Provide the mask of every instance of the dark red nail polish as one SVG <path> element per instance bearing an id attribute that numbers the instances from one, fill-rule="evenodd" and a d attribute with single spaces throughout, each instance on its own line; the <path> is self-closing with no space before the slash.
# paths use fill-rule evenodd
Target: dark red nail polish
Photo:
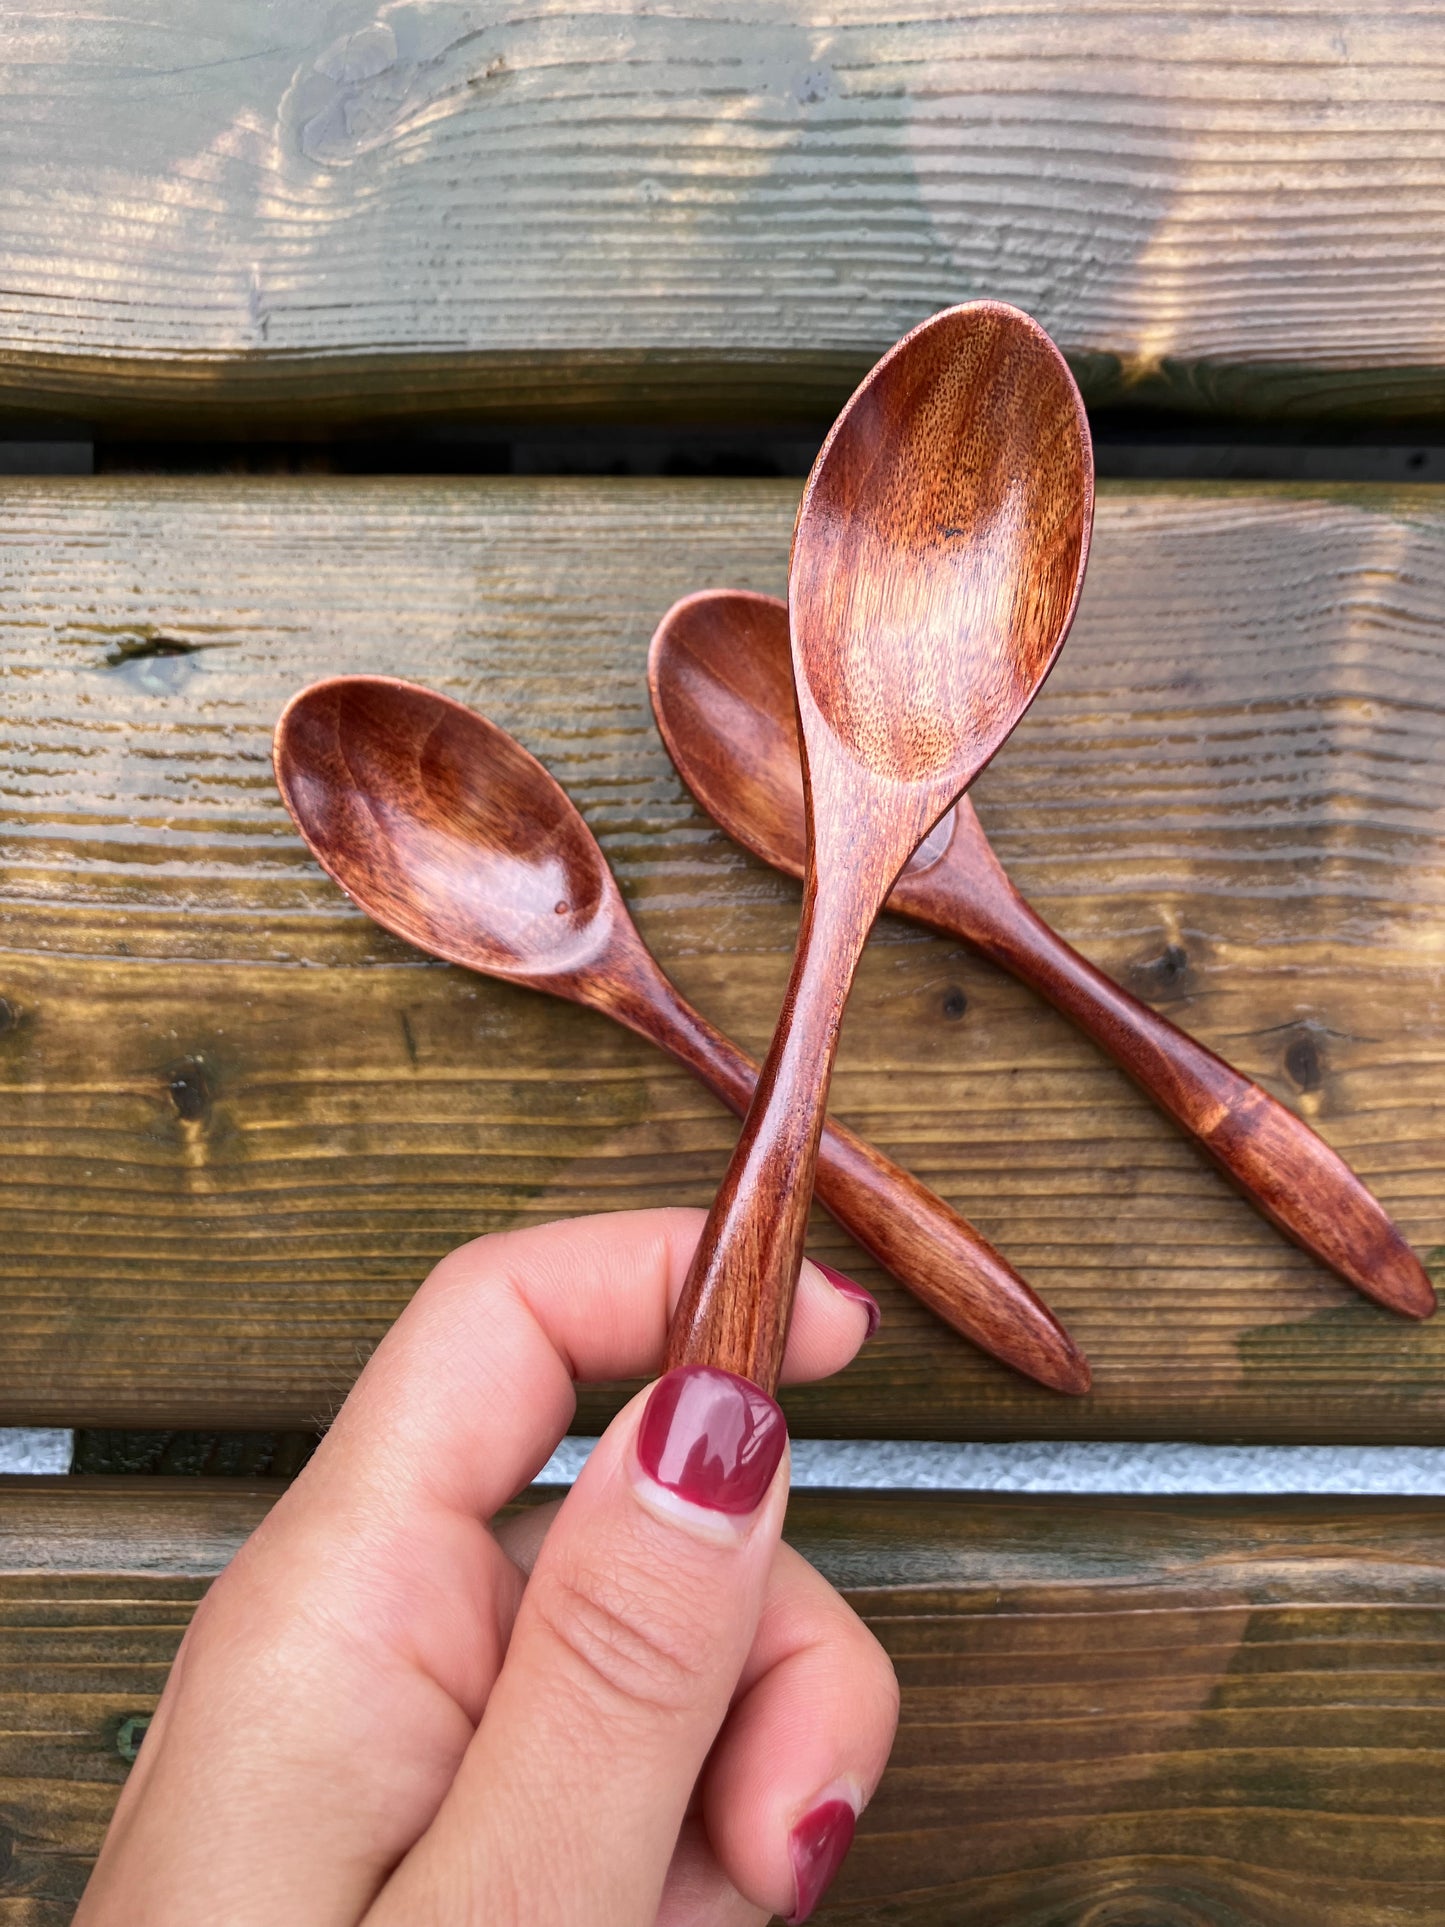
<path id="1" fill-rule="evenodd" d="M 861 1305 L 867 1314 L 868 1324 L 865 1342 L 873 1337 L 881 1324 L 881 1309 L 872 1294 L 854 1280 L 834 1268 L 815 1259 L 811 1261 L 841 1295 Z"/>
<path id="2" fill-rule="evenodd" d="M 637 1447 L 639 1462 L 653 1480 L 687 1501 L 725 1513 L 743 1515 L 757 1509 L 771 1484 L 787 1442 L 786 1422 L 778 1405 L 757 1386 L 726 1371 L 701 1365 L 681 1367 L 662 1378 L 652 1392 L 642 1418 Z"/>
<path id="3" fill-rule="evenodd" d="M 844 1860 L 854 1837 L 857 1815 L 846 1800 L 834 1799 L 820 1803 L 797 1824 L 790 1837 L 789 1848 L 796 1889 L 795 1909 L 787 1918 L 787 1927 L 796 1927 L 810 1917 Z"/>

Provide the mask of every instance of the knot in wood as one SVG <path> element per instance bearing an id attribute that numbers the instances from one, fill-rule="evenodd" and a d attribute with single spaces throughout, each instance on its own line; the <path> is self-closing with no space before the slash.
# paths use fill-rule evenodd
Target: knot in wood
<path id="1" fill-rule="evenodd" d="M 210 1111 L 212 1097 L 211 1084 L 204 1065 L 199 1059 L 190 1058 L 172 1067 L 167 1074 L 167 1091 L 181 1120 L 188 1122 L 202 1122 Z"/>
<path id="2" fill-rule="evenodd" d="M 1136 986 L 1145 996 L 1164 997 L 1182 995 L 1186 990 L 1191 960 L 1183 944 L 1170 940 L 1157 956 L 1134 963 L 1130 973 Z"/>
<path id="3" fill-rule="evenodd" d="M 1305 1029 L 1291 1039 L 1284 1052 L 1284 1065 L 1290 1080 L 1303 1095 L 1315 1092 L 1322 1086 L 1324 1079 L 1324 1063 L 1319 1041 L 1309 1029 Z"/>

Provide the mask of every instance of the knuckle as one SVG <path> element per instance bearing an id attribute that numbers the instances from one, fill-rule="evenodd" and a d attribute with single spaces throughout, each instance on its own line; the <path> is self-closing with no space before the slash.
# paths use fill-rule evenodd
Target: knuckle
<path id="1" fill-rule="evenodd" d="M 547 1634 L 556 1643 L 577 1687 L 604 1702 L 609 1713 L 628 1706 L 656 1714 L 676 1714 L 696 1703 L 706 1671 L 706 1638 L 664 1595 L 630 1582 L 624 1574 L 588 1571 L 552 1571 L 536 1589 L 532 1603 Z"/>

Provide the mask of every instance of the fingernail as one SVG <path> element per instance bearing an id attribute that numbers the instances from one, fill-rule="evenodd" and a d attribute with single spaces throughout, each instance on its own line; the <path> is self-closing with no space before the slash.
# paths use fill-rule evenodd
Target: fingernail
<path id="1" fill-rule="evenodd" d="M 841 1295 L 862 1306 L 867 1314 L 868 1327 L 864 1342 L 873 1337 L 881 1324 L 881 1309 L 873 1295 L 854 1280 L 834 1268 L 815 1259 L 811 1261 Z"/>
<path id="2" fill-rule="evenodd" d="M 643 1469 L 660 1487 L 693 1504 L 731 1515 L 751 1514 L 759 1505 L 770 1487 L 787 1443 L 786 1421 L 779 1407 L 766 1393 L 748 1381 L 718 1368 L 696 1365 L 676 1369 L 659 1380 L 648 1401 L 638 1433 L 637 1454 Z"/>
<path id="3" fill-rule="evenodd" d="M 830 1799 L 819 1804 L 797 1824 L 789 1839 L 789 1852 L 795 1880 L 796 1898 L 794 1911 L 787 1917 L 787 1927 L 797 1927 L 809 1918 L 837 1873 L 851 1845 L 856 1825 L 855 1809 L 844 1799 Z"/>

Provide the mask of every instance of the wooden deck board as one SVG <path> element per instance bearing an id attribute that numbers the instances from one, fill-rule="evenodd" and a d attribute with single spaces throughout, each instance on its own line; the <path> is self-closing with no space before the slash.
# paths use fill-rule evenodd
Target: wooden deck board
<path id="1" fill-rule="evenodd" d="M 902 1685 L 902 1720 L 892 1762 L 821 1922 L 918 1927 L 1045 1927 L 1104 1918 L 1151 1927 L 1435 1927 L 1445 1906 L 1445 1539 L 1439 1502 L 1062 1500 L 799 1493 L 790 1505 L 789 1536 L 850 1598 L 891 1652 Z M 62 1927 L 79 1892 L 133 1748 L 196 1601 L 272 1497 L 243 1482 L 43 1480 L 0 1484 L 0 1921 Z"/>
<path id="2" fill-rule="evenodd" d="M 702 1009 L 754 1049 L 766 1041 L 786 974 L 798 895 L 705 825 L 672 772 L 648 713 L 641 669 L 651 625 L 675 594 L 709 584 L 780 587 L 795 494 L 791 484 L 228 481 L 7 482 L 0 490 L 0 1305 L 0 1422 L 241 1428 L 322 1423 L 432 1259 L 468 1235 L 557 1215 L 710 1197 L 735 1127 L 706 1094 L 644 1045 L 589 1013 L 428 963 L 366 922 L 313 867 L 270 780 L 268 732 L 288 693 L 343 669 L 403 671 L 484 708 L 543 756 L 598 830 L 650 943 Z M 1441 1001 L 1445 940 L 1445 814 L 1438 779 L 1445 724 L 1445 515 L 1430 490 L 1192 486 L 1106 487 L 1080 619 L 1052 681 L 977 793 L 998 848 L 1038 907 L 1091 956 L 1296 1106 L 1356 1163 L 1445 1282 L 1445 1125 Z M 795 1427 L 820 1434 L 1438 1440 L 1445 1421 L 1445 1326 L 1409 1327 L 1366 1305 L 1267 1227 L 1089 1043 L 1014 982 L 942 940 L 887 922 L 871 944 L 844 1037 L 834 1106 L 972 1216 L 1065 1315 L 1094 1360 L 1097 1392 L 1083 1403 L 1041 1393 L 979 1358 L 884 1283 L 885 1329 L 843 1378 L 789 1398 Z M 823 1219 L 813 1249 L 880 1282 Z M 601 1424 L 615 1395 L 586 1396 L 579 1424 Z"/>
<path id="3" fill-rule="evenodd" d="M 280 435 L 356 418 L 423 414 L 828 417 L 875 355 L 936 306 L 986 293 L 1034 311 L 1073 357 L 1093 402 L 1135 400 L 1266 417 L 1437 415 L 1445 404 L 1445 19 L 1431 0 L 1328 9 L 1300 0 L 1221 10 L 1212 0 L 1050 0 L 961 12 L 948 0 L 808 6 L 699 0 L 660 12 L 613 0 L 580 11 L 556 1 L 513 13 L 300 0 L 280 10 L 251 0 L 121 0 L 104 10 L 11 8 L 0 85 L 6 189 L 0 220 L 0 405 L 190 429 L 221 421 Z"/>

